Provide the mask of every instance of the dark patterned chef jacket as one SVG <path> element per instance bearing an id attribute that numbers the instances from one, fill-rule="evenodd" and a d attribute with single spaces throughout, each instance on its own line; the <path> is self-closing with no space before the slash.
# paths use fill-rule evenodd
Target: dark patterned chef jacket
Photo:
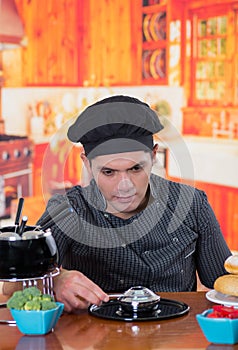
<path id="1" fill-rule="evenodd" d="M 226 273 L 223 265 L 225 260 L 231 253 L 224 239 L 213 211 L 209 204 L 205 193 L 188 185 L 172 182 L 151 173 L 149 187 L 151 199 L 148 206 L 141 212 L 125 220 L 106 212 L 106 203 L 94 180 L 86 187 L 76 186 L 72 188 L 64 195 L 56 194 L 49 201 L 45 212 L 39 221 L 39 225 L 44 216 L 63 201 L 68 201 L 74 209 L 74 213 L 54 224 L 51 229 L 58 247 L 59 255 L 59 265 L 66 269 L 80 271 L 97 284 L 106 292 L 124 291 L 133 286 L 139 285 L 147 287 L 156 292 L 169 291 L 196 291 L 196 270 L 201 281 L 207 288 L 213 288 L 213 283 L 217 277 Z"/>

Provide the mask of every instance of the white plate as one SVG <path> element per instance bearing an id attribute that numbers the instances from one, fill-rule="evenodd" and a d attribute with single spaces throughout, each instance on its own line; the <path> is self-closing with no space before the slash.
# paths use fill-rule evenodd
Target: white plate
<path id="1" fill-rule="evenodd" d="M 213 302 L 216 303 L 229 306 L 233 306 L 238 307 L 238 297 L 228 295 L 220 293 L 214 290 L 211 290 L 206 293 L 206 297 L 208 300 Z"/>

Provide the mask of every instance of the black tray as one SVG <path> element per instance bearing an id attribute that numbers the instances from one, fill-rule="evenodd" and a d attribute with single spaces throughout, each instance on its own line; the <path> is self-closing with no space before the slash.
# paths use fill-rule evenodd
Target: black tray
<path id="1" fill-rule="evenodd" d="M 188 313 L 190 307 L 185 303 L 173 300 L 161 298 L 159 304 L 158 311 L 151 313 L 137 314 L 139 315 L 126 313 L 120 311 L 120 302 L 117 300 L 111 300 L 106 303 L 104 303 L 100 306 L 95 305 L 91 305 L 88 310 L 90 315 L 96 316 L 96 317 L 120 321 L 147 321 L 168 319 L 178 317 Z"/>

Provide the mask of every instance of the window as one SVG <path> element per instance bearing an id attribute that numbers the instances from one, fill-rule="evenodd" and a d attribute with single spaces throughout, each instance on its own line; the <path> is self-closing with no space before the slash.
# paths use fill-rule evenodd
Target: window
<path id="1" fill-rule="evenodd" d="M 204 8 L 202 12 L 197 11 L 192 14 L 192 67 L 191 84 L 192 88 L 191 93 L 191 104 L 196 105 L 213 105 L 230 106 L 238 104 L 238 83 L 237 74 L 238 63 L 237 40 L 238 36 L 237 21 L 237 12 L 230 8 L 220 9 L 215 6 L 213 10 L 207 11 Z"/>

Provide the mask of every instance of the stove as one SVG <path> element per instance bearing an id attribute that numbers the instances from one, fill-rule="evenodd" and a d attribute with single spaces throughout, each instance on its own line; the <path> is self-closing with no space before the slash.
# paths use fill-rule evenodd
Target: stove
<path id="1" fill-rule="evenodd" d="M 33 145 L 32 141 L 25 136 L 21 136 L 0 134 L 0 219 L 6 219 L 11 217 L 11 201 L 16 198 L 30 196 L 32 195 L 32 167 Z"/>

